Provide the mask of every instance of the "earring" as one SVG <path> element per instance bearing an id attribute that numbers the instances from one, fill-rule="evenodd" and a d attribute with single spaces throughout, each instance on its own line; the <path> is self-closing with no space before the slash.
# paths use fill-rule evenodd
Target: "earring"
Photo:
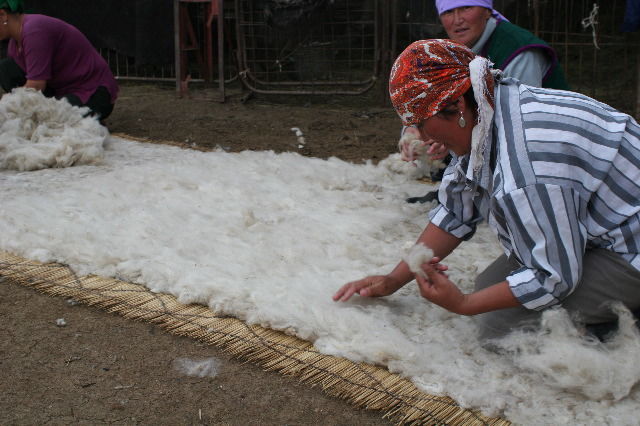
<path id="1" fill-rule="evenodd" d="M 460 128 L 464 128 L 466 125 L 466 121 L 463 116 L 463 112 L 461 110 L 460 113 L 460 117 L 458 121 L 458 124 Z"/>
<path id="2" fill-rule="evenodd" d="M 4 25 L 8 25 L 8 22 L 6 21 L 3 22 Z"/>

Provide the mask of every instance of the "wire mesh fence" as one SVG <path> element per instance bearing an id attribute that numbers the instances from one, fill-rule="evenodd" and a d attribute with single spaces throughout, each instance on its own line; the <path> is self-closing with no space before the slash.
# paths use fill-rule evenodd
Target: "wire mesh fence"
<path id="1" fill-rule="evenodd" d="M 257 93 L 292 94 L 361 94 L 377 84 L 382 87 L 386 85 L 390 63 L 405 46 L 418 39 L 446 37 L 433 1 L 429 0 L 235 0 L 225 2 L 225 77 L 227 81 L 240 77 L 246 89 Z M 514 23 L 531 31 L 549 43 L 557 52 L 572 90 L 586 94 L 640 118 L 640 31 L 628 33 L 620 31 L 625 9 L 625 0 L 595 1 L 587 0 L 494 0 L 494 7 Z M 135 60 L 112 50 L 102 49 L 103 53 L 120 79 L 163 80 L 176 80 L 174 64 L 136 64 Z M 198 37 L 203 37 L 201 23 L 206 17 L 196 9 L 192 17 Z M 202 78 L 197 65 L 190 68 L 192 82 Z"/>
<path id="2" fill-rule="evenodd" d="M 134 58 L 121 53 L 116 50 L 107 48 L 98 48 L 99 52 L 108 63 L 116 78 L 120 80 L 149 81 L 158 81 L 174 82 L 176 77 L 174 64 L 137 64 Z"/>
<path id="3" fill-rule="evenodd" d="M 207 1 L 181 0 L 181 4 L 186 8 L 183 12 L 188 19 L 188 29 L 183 28 L 183 32 L 188 32 L 189 40 L 181 42 L 186 46 L 181 46 L 188 66 L 180 72 L 189 76 L 190 82 L 201 82 L 205 80 L 216 83 L 220 77 L 214 72 L 203 67 L 203 57 L 207 30 L 211 32 L 211 37 L 218 39 L 217 18 L 207 24 L 210 18 L 207 14 Z M 108 47 L 102 47 L 97 49 L 107 61 L 117 79 L 122 80 L 169 82 L 176 82 L 176 59 L 174 55 L 161 61 L 157 55 L 154 61 L 149 60 L 141 61 L 117 49 Z M 224 81 L 229 82 L 237 79 L 238 71 L 235 61 L 231 58 L 226 60 L 222 74 Z M 228 25 L 232 25 L 234 20 L 233 11 L 233 1 L 227 1 L 230 6 L 222 8 L 223 21 Z M 234 41 L 233 32 L 225 28 L 223 44 L 224 54 L 232 53 L 230 46 Z M 220 51 L 218 44 L 214 43 L 211 49 L 211 55 L 216 61 Z M 170 2 L 157 7 L 173 8 L 171 14 L 177 13 L 176 5 L 171 6 Z M 149 31 L 146 35 L 150 45 L 157 35 Z M 172 45 L 178 37 L 174 30 Z M 184 24 L 184 20 L 174 20 L 173 25 L 178 21 Z M 135 33 L 140 37 L 139 32 Z"/>
<path id="4" fill-rule="evenodd" d="M 627 33 L 621 31 L 625 10 L 625 0 L 615 0 L 595 2 L 591 0 L 538 0 L 525 2 L 501 1 L 508 4 L 505 9 L 514 16 L 517 24 L 533 31 L 553 46 L 559 55 L 572 90 L 580 92 L 604 102 L 633 115 L 640 117 L 640 54 L 640 33 Z"/>
<path id="5" fill-rule="evenodd" d="M 290 93 L 355 94 L 364 92 L 375 83 L 378 73 L 377 49 L 379 41 L 379 22 L 377 10 L 377 0 L 353 0 L 290 2 L 267 0 L 235 0 L 236 32 L 240 75 L 246 85 L 254 91 L 262 93 Z"/>

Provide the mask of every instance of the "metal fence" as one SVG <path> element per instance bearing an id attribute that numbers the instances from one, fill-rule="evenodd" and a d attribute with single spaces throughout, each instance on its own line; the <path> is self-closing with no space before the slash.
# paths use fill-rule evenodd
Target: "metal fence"
<path id="1" fill-rule="evenodd" d="M 245 88 L 253 92 L 271 94 L 362 94 L 379 82 L 379 87 L 385 86 L 390 64 L 399 52 L 410 43 L 418 39 L 446 36 L 440 23 L 433 0 L 228 0 L 224 7 L 225 35 L 225 79 L 241 78 Z M 640 31 L 624 34 L 620 29 L 625 9 L 625 0 L 596 1 L 588 0 L 494 0 L 494 7 L 514 23 L 532 31 L 556 49 L 572 90 L 584 93 L 640 118 Z M 104 54 L 121 79 L 175 80 L 174 64 L 138 65 L 131 59 L 105 49 Z M 193 17 L 197 29 L 204 17 L 196 13 Z M 200 78 L 197 67 L 192 67 L 192 82 Z"/>
<path id="2" fill-rule="evenodd" d="M 136 64 L 135 58 L 121 53 L 114 49 L 104 48 L 99 48 L 98 51 L 108 63 L 112 71 L 118 80 L 123 80 L 165 82 L 175 82 L 176 77 L 174 64 L 159 64 L 155 65 L 151 64 Z"/>
<path id="3" fill-rule="evenodd" d="M 560 55 L 572 90 L 586 94 L 640 118 L 640 32 L 624 33 L 620 31 L 625 2 L 620 0 L 612 0 L 598 4 L 588 0 L 577 1 L 559 0 L 553 1 L 537 1 L 540 5 L 538 21 L 530 24 L 532 28 L 538 27 L 540 36 L 549 41 Z"/>
<path id="4" fill-rule="evenodd" d="M 377 0 L 348 0 L 304 2 L 281 2 L 270 0 L 235 0 L 235 10 L 238 66 L 243 83 L 253 91 L 258 93 L 317 94 L 360 94 L 373 86 L 379 74 L 378 64 L 379 20 Z"/>
<path id="5" fill-rule="evenodd" d="M 207 64 L 208 68 L 203 66 L 203 57 L 207 54 L 202 50 L 206 44 L 207 35 L 205 31 L 211 31 L 210 37 L 216 41 L 211 48 L 211 56 L 217 60 L 221 49 L 217 42 L 220 37 L 218 29 L 220 22 L 216 19 L 208 23 L 207 7 L 211 1 L 199 0 L 174 0 L 173 2 L 163 3 L 157 7 L 171 8 L 174 18 L 172 26 L 185 25 L 185 16 L 188 16 L 188 28 L 183 28 L 182 34 L 177 34 L 174 27 L 173 44 L 180 40 L 180 47 L 177 51 L 174 46 L 175 56 L 161 63 L 150 61 L 142 63 L 137 63 L 136 58 L 127 55 L 113 48 L 102 47 L 98 49 L 101 54 L 108 62 L 115 76 L 120 80 L 168 82 L 176 82 L 176 66 L 182 67 L 184 61 L 176 56 L 184 55 L 188 65 L 187 69 L 181 70 L 180 74 L 188 74 L 190 82 L 202 82 L 206 80 L 217 84 L 220 73 L 226 82 L 230 82 L 238 78 L 238 70 L 232 57 L 226 60 L 224 68 L 221 73 L 212 71 L 211 64 Z M 228 7 L 220 7 L 223 21 L 228 25 L 232 25 L 235 19 L 234 14 L 233 1 L 227 1 Z M 234 42 L 233 33 L 226 27 L 223 34 L 223 54 L 233 53 L 230 44 Z M 146 35 L 151 42 L 157 35 L 150 32 Z M 181 12 L 178 3 L 185 7 Z M 220 5 L 224 3 L 218 0 Z"/>

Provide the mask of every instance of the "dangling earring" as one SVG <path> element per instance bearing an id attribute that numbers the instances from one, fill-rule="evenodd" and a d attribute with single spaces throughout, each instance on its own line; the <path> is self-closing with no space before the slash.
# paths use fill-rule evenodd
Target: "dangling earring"
<path id="1" fill-rule="evenodd" d="M 458 121 L 458 124 L 460 128 L 464 128 L 466 125 L 466 121 L 463 116 L 463 112 L 461 110 L 460 113 L 460 117 Z"/>

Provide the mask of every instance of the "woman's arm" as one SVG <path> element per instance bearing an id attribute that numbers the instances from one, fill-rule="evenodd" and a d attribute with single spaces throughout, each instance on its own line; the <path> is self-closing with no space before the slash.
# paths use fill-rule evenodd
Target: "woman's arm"
<path id="1" fill-rule="evenodd" d="M 416 242 L 421 243 L 425 245 L 433 251 L 435 257 L 443 259 L 447 256 L 461 243 L 461 239 L 445 231 L 441 228 L 431 223 L 429 223 Z"/>
<path id="2" fill-rule="evenodd" d="M 455 284 L 448 279 L 445 275 L 439 273 L 430 265 L 426 264 L 422 266 L 426 274 L 424 278 L 417 275 L 416 277 L 420 290 L 421 295 L 428 300 L 454 313 L 464 315 L 473 315 L 513 307 L 520 306 L 519 302 L 510 290 L 508 281 L 504 281 L 485 288 L 479 291 L 469 294 L 462 293 Z"/>
<path id="3" fill-rule="evenodd" d="M 354 294 L 358 294 L 363 297 L 380 297 L 390 295 L 414 279 L 415 275 L 404 261 L 400 261 L 389 275 L 371 276 L 356 281 L 350 282 L 342 286 L 333 296 L 333 301 L 348 301 Z M 439 264 L 440 259 L 445 257 L 460 244 L 461 240 L 438 227 L 429 223 L 418 239 L 416 243 L 422 243 L 433 250 L 434 256 L 430 264 L 432 269 L 440 273 L 446 270 L 446 266 Z"/>

